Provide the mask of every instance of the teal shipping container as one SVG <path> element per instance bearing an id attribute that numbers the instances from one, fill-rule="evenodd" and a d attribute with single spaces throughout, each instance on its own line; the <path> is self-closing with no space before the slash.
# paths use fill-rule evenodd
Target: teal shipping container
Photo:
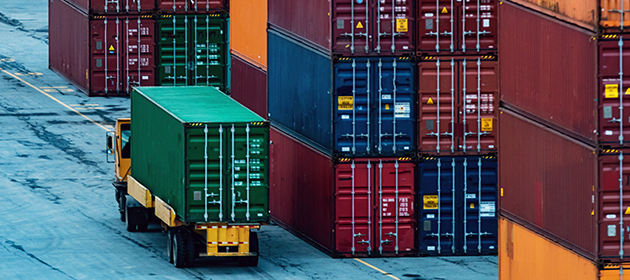
<path id="1" fill-rule="evenodd" d="M 269 124 L 264 119 L 215 88 L 214 87 L 139 87 L 134 89 L 131 96 L 131 175 L 143 185 L 154 195 L 170 205 L 176 213 L 179 220 L 186 222 L 268 223 L 269 217 Z"/>
<path id="2" fill-rule="evenodd" d="M 156 85 L 161 86 L 211 86 L 229 94 L 230 81 L 229 34 L 229 19 L 226 15 L 218 13 L 216 14 L 172 15 L 161 15 L 157 22 L 157 72 Z"/>

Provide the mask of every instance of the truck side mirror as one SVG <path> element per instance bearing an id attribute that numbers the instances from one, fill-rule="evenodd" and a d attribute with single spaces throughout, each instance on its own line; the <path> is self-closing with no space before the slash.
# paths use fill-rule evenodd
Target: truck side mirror
<path id="1" fill-rule="evenodd" d="M 114 155 L 115 143 L 115 136 L 113 131 L 110 131 L 106 133 L 106 159 L 108 163 L 114 163 L 115 161 L 115 155 L 113 160 L 111 159 L 110 158 L 111 155 Z"/>

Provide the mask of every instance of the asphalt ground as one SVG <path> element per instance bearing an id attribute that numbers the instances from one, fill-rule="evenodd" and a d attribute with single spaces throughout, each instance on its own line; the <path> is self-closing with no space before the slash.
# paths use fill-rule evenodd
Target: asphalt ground
<path id="1" fill-rule="evenodd" d="M 0 5 L 0 191 L 0 279 L 402 279 L 428 280 L 447 279 L 498 279 L 497 256 L 462 257 L 333 259 L 277 226 L 264 226 L 259 233 L 261 258 L 257 268 L 240 267 L 231 260 L 198 261 L 193 268 L 179 269 L 168 263 L 166 255 L 166 236 L 156 224 L 147 232 L 126 232 L 124 223 L 120 221 L 112 185 L 114 166 L 105 159 L 105 132 L 112 129 L 116 119 L 130 116 L 128 98 L 87 97 L 71 84 L 48 69 L 47 0 L 1 0 Z"/>

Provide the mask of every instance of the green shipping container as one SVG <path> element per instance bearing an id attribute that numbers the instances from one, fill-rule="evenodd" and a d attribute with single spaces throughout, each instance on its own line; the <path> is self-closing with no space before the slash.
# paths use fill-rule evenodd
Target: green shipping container
<path id="1" fill-rule="evenodd" d="M 158 197 L 174 208 L 179 219 L 186 222 L 268 223 L 269 217 L 269 123 L 259 116 L 221 92 L 211 87 L 135 87 L 131 96 L 131 175 Z"/>
<path id="2" fill-rule="evenodd" d="M 229 53 L 229 18 L 222 14 L 212 14 L 204 15 L 199 14 L 195 15 L 161 15 L 157 22 L 157 85 L 166 86 L 212 86 L 224 92 L 229 93 L 230 62 Z"/>

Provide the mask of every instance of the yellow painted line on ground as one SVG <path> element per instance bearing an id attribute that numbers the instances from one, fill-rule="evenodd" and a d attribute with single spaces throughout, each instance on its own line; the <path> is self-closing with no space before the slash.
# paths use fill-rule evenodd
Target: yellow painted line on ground
<path id="1" fill-rule="evenodd" d="M 45 92 L 39 88 L 33 85 L 5 70 L 1 68 L 0 69 L 1 71 L 14 78 L 20 81 L 36 90 L 41 93 L 60 104 L 70 110 L 81 116 L 96 125 L 107 131 L 110 131 L 111 129 L 95 121 L 81 113 L 75 109 L 66 104 Z"/>
<path id="2" fill-rule="evenodd" d="M 353 259 L 373 269 L 378 271 L 383 274 L 390 277 L 391 278 L 398 280 L 400 280 L 400 279 L 372 265 L 364 261 L 357 258 L 355 258 Z"/>

